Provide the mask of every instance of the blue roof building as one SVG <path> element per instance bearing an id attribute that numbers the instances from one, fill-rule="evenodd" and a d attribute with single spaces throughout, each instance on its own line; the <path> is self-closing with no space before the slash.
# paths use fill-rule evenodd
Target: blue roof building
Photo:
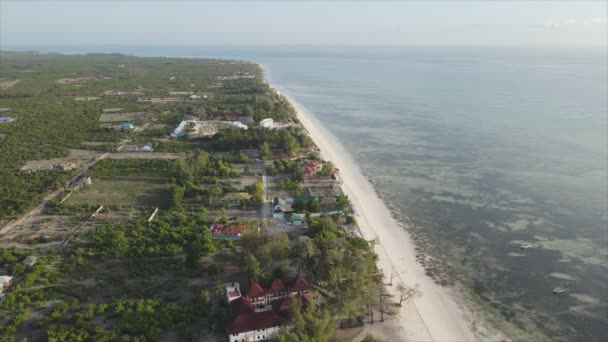
<path id="1" fill-rule="evenodd" d="M 14 121 L 14 118 L 9 116 L 0 116 L 0 122 L 10 122 Z"/>
<path id="2" fill-rule="evenodd" d="M 133 129 L 135 126 L 131 123 L 127 122 L 124 122 L 119 124 L 119 126 L 122 128 Z"/>

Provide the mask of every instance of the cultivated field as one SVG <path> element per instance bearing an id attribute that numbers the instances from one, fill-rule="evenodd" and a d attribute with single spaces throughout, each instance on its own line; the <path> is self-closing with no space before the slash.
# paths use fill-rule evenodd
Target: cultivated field
<path id="1" fill-rule="evenodd" d="M 93 184 L 75 193 L 65 201 L 65 205 L 103 205 L 110 208 L 115 207 L 132 207 L 136 208 L 153 207 L 157 207 L 164 208 L 168 207 L 170 197 L 168 180 L 164 178 L 130 177 L 103 177 L 103 178 L 93 178 Z"/>
<path id="2" fill-rule="evenodd" d="M 101 123 L 117 122 L 132 121 L 139 121 L 144 122 L 150 119 L 154 114 L 150 112 L 134 112 L 130 113 L 105 113 L 100 116 L 99 121 Z"/>

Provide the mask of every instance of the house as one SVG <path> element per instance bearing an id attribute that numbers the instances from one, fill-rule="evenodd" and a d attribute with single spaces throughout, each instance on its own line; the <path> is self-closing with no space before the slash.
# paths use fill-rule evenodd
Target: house
<path id="1" fill-rule="evenodd" d="M 74 190 L 77 190 L 81 188 L 92 184 L 92 180 L 91 177 L 83 177 L 74 182 L 73 187 Z"/>
<path id="2" fill-rule="evenodd" d="M 286 323 L 293 306 L 293 298 L 299 298 L 303 304 L 303 309 L 310 303 L 308 299 L 310 291 L 307 281 L 299 277 L 290 282 L 291 287 L 286 285 L 279 279 L 274 279 L 268 288 L 264 289 L 259 283 L 253 283 L 244 296 L 242 295 L 239 283 L 229 283 L 225 285 L 226 291 L 226 298 L 232 312 L 233 320 L 228 323 L 227 328 L 228 336 L 230 342 L 253 341 L 263 341 L 270 340 L 280 330 L 280 325 Z"/>
<path id="3" fill-rule="evenodd" d="M 3 276 L 0 276 L 0 293 L 3 293 L 13 285 L 13 277 L 5 275 L 1 275 Z"/>
<path id="4" fill-rule="evenodd" d="M 0 123 L 7 123 L 11 122 L 15 120 L 13 117 L 7 116 L 0 116 Z"/>
<path id="5" fill-rule="evenodd" d="M 302 225 L 303 223 L 303 217 L 300 215 L 296 213 L 291 213 L 293 214 L 285 215 L 285 218 L 288 224 L 293 225 Z"/>
<path id="6" fill-rule="evenodd" d="M 225 224 L 218 223 L 214 223 L 210 228 L 211 234 L 213 239 L 219 239 L 238 240 L 242 236 L 243 232 L 243 228 L 240 226 L 233 226 Z"/>
<path id="7" fill-rule="evenodd" d="M 172 76 L 168 79 L 171 81 L 177 80 L 176 79 L 176 77 Z"/>
<path id="8" fill-rule="evenodd" d="M 330 197 L 329 196 L 321 198 L 320 202 L 321 206 L 326 207 L 336 207 L 337 205 L 337 201 L 336 197 Z"/>
<path id="9" fill-rule="evenodd" d="M 261 120 L 259 125 L 263 128 L 273 128 L 274 124 L 274 122 L 272 118 L 268 118 Z"/>
<path id="10" fill-rule="evenodd" d="M 323 169 L 323 165 L 322 162 L 314 160 L 315 161 L 306 161 L 303 163 L 304 173 L 305 178 L 308 180 L 312 179 L 316 177 L 317 173 Z"/>
<path id="11" fill-rule="evenodd" d="M 153 151 L 152 147 L 148 144 L 145 144 L 142 148 L 141 146 L 141 151 L 144 152 L 151 152 Z"/>
<path id="12" fill-rule="evenodd" d="M 129 122 L 124 122 L 122 123 L 121 123 L 117 126 L 120 127 L 122 129 L 134 129 L 135 127 L 135 125 Z"/>
<path id="13" fill-rule="evenodd" d="M 148 97 L 141 97 L 136 101 L 141 102 L 148 102 L 152 100 Z"/>
<path id="14" fill-rule="evenodd" d="M 245 155 L 249 158 L 257 158 L 258 154 L 258 150 L 256 149 L 241 149 L 240 148 L 239 153 Z"/>
<path id="15" fill-rule="evenodd" d="M 68 162 L 66 163 L 60 163 L 54 164 L 52 165 L 52 169 L 58 171 L 68 171 L 77 168 L 78 166 L 76 163 L 72 162 Z"/>
<path id="16" fill-rule="evenodd" d="M 225 120 L 230 121 L 236 121 L 238 119 L 238 115 L 233 113 L 225 113 L 221 116 L 223 116 Z"/>
<path id="17" fill-rule="evenodd" d="M 188 97 L 191 100 L 197 100 L 201 99 L 201 96 L 193 94 Z"/>
<path id="18" fill-rule="evenodd" d="M 29 256 L 24 259 L 23 264 L 28 267 L 33 267 L 37 262 L 38 258 L 35 256 Z"/>
<path id="19" fill-rule="evenodd" d="M 245 192 L 231 192 L 233 193 L 228 193 L 223 196 L 221 200 L 223 204 L 230 208 L 237 208 L 250 203 L 251 195 Z"/>
<path id="20" fill-rule="evenodd" d="M 276 197 L 274 198 L 273 199 L 273 217 L 276 218 L 284 217 L 285 215 L 289 215 L 294 213 L 294 211 L 292 207 L 293 202 L 293 198 L 286 198 Z"/>
<path id="21" fill-rule="evenodd" d="M 244 124 L 248 126 L 253 126 L 255 122 L 254 123 L 254 119 L 250 116 L 240 116 L 236 119 L 239 121 Z"/>

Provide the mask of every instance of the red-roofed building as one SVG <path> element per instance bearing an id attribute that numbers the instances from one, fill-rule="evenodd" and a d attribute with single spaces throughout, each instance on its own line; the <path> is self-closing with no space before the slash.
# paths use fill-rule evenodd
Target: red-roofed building
<path id="1" fill-rule="evenodd" d="M 293 280 L 293 281 L 288 288 L 288 291 L 291 296 L 302 295 L 308 295 L 310 291 L 310 287 L 308 283 L 305 279 L 301 277 L 297 277 L 297 278 Z"/>
<path id="2" fill-rule="evenodd" d="M 317 173 L 323 169 L 323 164 L 319 161 L 305 161 L 303 164 L 305 178 L 309 180 L 315 178 Z"/>
<path id="3" fill-rule="evenodd" d="M 262 287 L 257 283 L 253 283 L 248 290 L 246 295 L 250 298 L 251 298 L 251 302 L 257 307 L 263 307 L 266 305 L 267 301 L 266 295 Z"/>
<path id="4" fill-rule="evenodd" d="M 281 322 L 281 318 L 272 310 L 267 311 L 241 314 L 237 315 L 233 321 L 228 324 L 228 332 L 230 342 L 252 341 L 263 341 L 271 339 L 271 337 L 279 331 Z"/>
<path id="5" fill-rule="evenodd" d="M 238 119 L 238 115 L 233 113 L 227 113 L 223 114 L 224 119 L 228 121 L 236 121 Z"/>
<path id="6" fill-rule="evenodd" d="M 240 226 L 229 225 L 225 225 L 220 223 L 215 223 L 210 227 L 210 231 L 213 238 L 218 239 L 225 239 L 236 240 L 240 238 L 243 233 L 243 228 Z"/>
<path id="7" fill-rule="evenodd" d="M 230 305 L 232 313 L 235 318 L 228 325 L 229 342 L 256 341 L 270 340 L 278 331 L 282 322 L 286 321 L 292 309 L 292 303 L 295 297 L 299 298 L 302 302 L 302 308 L 306 307 L 309 303 L 307 296 L 309 292 L 309 285 L 304 278 L 298 277 L 291 282 L 289 287 L 286 287 L 282 280 L 278 279 L 273 280 L 270 286 L 266 291 L 259 283 L 253 283 L 244 296 L 234 297 L 240 294 L 239 283 L 226 283 L 226 297 Z"/>
<path id="8" fill-rule="evenodd" d="M 274 279 L 276 280 L 273 280 L 270 287 L 266 292 L 267 299 L 269 303 L 272 303 L 288 295 L 287 290 L 282 280 L 278 279 Z"/>

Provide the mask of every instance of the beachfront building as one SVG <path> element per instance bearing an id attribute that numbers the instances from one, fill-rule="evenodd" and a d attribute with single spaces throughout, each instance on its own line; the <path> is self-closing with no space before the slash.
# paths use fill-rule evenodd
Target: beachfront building
<path id="1" fill-rule="evenodd" d="M 260 121 L 260 127 L 265 128 L 273 128 L 274 124 L 274 122 L 272 118 L 267 118 Z"/>
<path id="2" fill-rule="evenodd" d="M 13 117 L 7 116 L 0 116 L 0 123 L 7 123 L 11 122 L 15 120 Z"/>
<path id="3" fill-rule="evenodd" d="M 279 279 L 274 279 L 268 288 L 264 289 L 259 283 L 252 283 L 245 295 L 242 294 L 239 282 L 225 284 L 227 302 L 230 306 L 234 318 L 227 326 L 228 337 L 230 342 L 253 341 L 266 341 L 271 339 L 278 333 L 280 326 L 286 322 L 291 311 L 293 298 L 297 297 L 303 303 L 302 310 L 309 304 L 310 287 L 304 278 L 298 277 L 287 286 Z"/>
<path id="4" fill-rule="evenodd" d="M 313 160 L 315 161 L 305 161 L 303 164 L 304 172 L 304 176 L 306 180 L 311 180 L 317 177 L 317 173 L 322 170 L 323 170 L 323 163 L 319 161 Z"/>

